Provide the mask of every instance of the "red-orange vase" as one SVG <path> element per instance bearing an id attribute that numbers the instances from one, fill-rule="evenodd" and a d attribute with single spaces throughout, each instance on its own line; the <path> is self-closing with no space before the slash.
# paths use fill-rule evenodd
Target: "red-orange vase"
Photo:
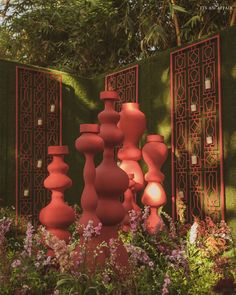
<path id="1" fill-rule="evenodd" d="M 113 103 L 118 100 L 118 94 L 114 91 L 104 91 L 100 93 L 100 99 L 104 101 L 105 105 L 105 109 L 98 116 L 99 122 L 101 123 L 100 128 L 100 135 L 104 141 L 104 148 L 103 159 L 100 165 L 96 169 L 95 187 L 98 195 L 98 204 L 96 212 L 98 217 L 101 221 L 103 226 L 101 233 L 101 239 L 109 243 L 110 239 L 118 239 L 118 227 L 124 218 L 125 212 L 120 200 L 119 202 L 121 196 L 128 187 L 129 181 L 127 174 L 122 169 L 118 167 L 114 159 L 114 147 L 122 142 L 123 138 L 123 133 L 117 126 L 120 116 L 114 109 Z M 117 251 L 117 257 L 116 261 L 118 265 L 127 265 L 128 261 L 128 254 L 120 241 Z M 110 254 L 109 249 L 106 254 L 107 258 Z"/>
<path id="2" fill-rule="evenodd" d="M 104 143 L 102 138 L 98 136 L 99 130 L 99 124 L 81 124 L 80 127 L 81 136 L 77 139 L 75 144 L 76 148 L 79 152 L 83 153 L 85 157 L 84 176 L 84 187 L 81 198 L 81 206 L 83 210 L 82 214 L 79 220 L 77 229 L 81 236 L 78 244 L 75 250 L 75 254 L 74 258 L 76 263 L 78 258 L 80 254 L 84 252 L 84 247 L 86 247 L 85 263 L 88 271 L 93 272 L 96 270 L 96 260 L 94 256 L 98 246 L 101 242 L 99 237 L 95 236 L 87 241 L 82 235 L 86 227 L 91 220 L 96 228 L 100 222 L 100 221 L 96 214 L 97 203 L 98 201 L 97 193 L 94 186 L 95 180 L 95 172 L 94 157 L 96 153 L 103 151 L 104 147 Z"/>
<path id="3" fill-rule="evenodd" d="M 136 183 L 132 189 L 132 193 L 129 189 L 126 193 L 133 195 L 132 200 L 132 209 L 136 211 L 137 213 L 141 210 L 138 206 L 135 199 L 137 192 L 143 189 L 144 185 L 144 180 L 143 173 L 140 166 L 138 162 L 141 158 L 142 155 L 140 150 L 138 147 L 138 143 L 146 128 L 146 119 L 144 114 L 140 111 L 138 103 L 131 102 L 129 103 L 123 103 L 122 108 L 120 114 L 120 120 L 118 126 L 124 134 L 123 146 L 118 152 L 118 157 L 121 162 L 120 167 L 122 169 L 128 174 L 133 174 L 134 176 L 133 181 Z M 124 222 L 126 229 L 128 225 L 128 212 L 126 212 L 126 216 Z M 127 207 L 125 202 L 123 205 Z"/>
<path id="4" fill-rule="evenodd" d="M 65 240 L 67 243 L 69 240 L 71 235 L 67 228 L 74 222 L 75 218 L 74 210 L 64 202 L 64 190 L 68 188 L 72 185 L 72 181 L 66 174 L 68 170 L 68 165 L 64 161 L 64 155 L 68 154 L 68 146 L 48 146 L 48 154 L 53 156 L 53 160 L 48 166 L 49 175 L 44 182 L 44 186 L 48 189 L 52 191 L 51 200 L 49 204 L 40 211 L 39 219 L 41 223 L 45 226 L 48 231 L 56 236 L 60 239 Z M 53 255 L 53 251 L 49 250 L 47 255 Z"/>
<path id="5" fill-rule="evenodd" d="M 129 102 L 127 103 L 123 103 L 120 114 L 120 120 L 118 126 L 124 134 L 123 147 L 119 151 L 119 159 L 124 160 L 126 159 L 136 161 L 140 159 L 142 155 L 140 150 L 138 147 L 138 143 L 146 128 L 146 119 L 144 113 L 141 112 L 139 108 L 139 104 L 134 102 Z M 143 182 L 143 180 L 140 181 Z"/>
<path id="6" fill-rule="evenodd" d="M 145 179 L 148 183 L 144 191 L 142 198 L 142 204 L 150 206 L 150 215 L 146 221 L 146 228 L 150 234 L 155 234 L 157 231 L 162 229 L 163 223 L 157 211 L 159 207 L 163 206 L 166 202 L 166 194 L 163 188 L 162 184 L 164 180 L 164 175 L 161 171 L 161 167 L 166 160 L 167 159 L 168 151 L 167 147 L 164 143 L 164 137 L 160 135 L 148 135 L 147 138 L 147 142 L 144 146 L 142 150 L 143 158 L 146 163 L 148 167 L 148 171 L 145 175 Z"/>
<path id="7" fill-rule="evenodd" d="M 134 191 L 135 181 L 133 180 L 134 178 L 134 174 L 129 174 L 129 186 L 127 190 L 125 191 L 124 195 L 124 199 L 123 206 L 125 210 L 125 216 L 123 220 L 123 225 L 122 227 L 123 231 L 128 232 L 130 229 L 130 220 L 129 211 L 134 210 Z"/>
<path id="8" fill-rule="evenodd" d="M 85 226 L 87 226 L 89 220 L 93 221 L 93 225 L 97 226 L 100 221 L 99 220 L 96 214 L 97 202 L 97 193 L 94 186 L 95 178 L 95 172 L 94 157 L 96 153 L 103 151 L 104 147 L 104 143 L 101 137 L 98 136 L 99 130 L 99 124 L 80 124 L 80 130 L 81 136 L 77 139 L 75 144 L 76 148 L 79 152 L 83 153 L 85 157 L 84 176 L 84 187 L 81 198 L 81 205 L 83 212 L 79 221 L 79 225 L 80 229 L 84 229 Z"/>

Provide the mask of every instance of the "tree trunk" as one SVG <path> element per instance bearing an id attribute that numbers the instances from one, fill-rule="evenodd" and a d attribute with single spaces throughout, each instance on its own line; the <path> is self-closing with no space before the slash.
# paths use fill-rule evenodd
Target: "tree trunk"
<path id="1" fill-rule="evenodd" d="M 232 5 L 232 11 L 230 19 L 230 26 L 233 26 L 236 22 L 236 0 Z"/>
<path id="2" fill-rule="evenodd" d="M 173 15 L 173 21 L 175 29 L 176 35 L 176 40 L 177 46 L 181 46 L 181 39 L 180 32 L 181 34 L 180 30 L 178 18 L 176 13 L 174 10 Z M 173 5 L 175 4 L 175 0 L 171 0 L 171 4 Z"/>

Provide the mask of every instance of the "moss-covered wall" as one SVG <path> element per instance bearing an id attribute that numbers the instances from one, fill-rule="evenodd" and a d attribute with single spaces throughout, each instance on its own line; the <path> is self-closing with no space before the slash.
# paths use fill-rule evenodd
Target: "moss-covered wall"
<path id="1" fill-rule="evenodd" d="M 5 61 L 1 61 L 0 64 L 0 198 L 2 199 L 2 203 L 7 204 L 15 204 L 15 103 L 15 95 L 16 91 L 15 74 L 16 70 L 15 68 L 15 64 L 10 62 Z"/>
<path id="2" fill-rule="evenodd" d="M 225 185 L 226 207 L 226 218 L 233 231 L 235 237 L 236 239 L 236 26 L 226 30 L 221 33 L 221 71 L 222 93 L 222 111 L 223 129 L 224 151 L 224 181 Z"/>
<path id="3" fill-rule="evenodd" d="M 82 180 L 83 158 L 75 149 L 74 144 L 75 139 L 79 136 L 79 124 L 92 122 L 96 121 L 97 110 L 99 101 L 93 94 L 94 93 L 89 79 L 76 78 L 60 71 L 62 78 L 62 93 L 63 105 L 62 120 L 63 124 L 62 143 L 69 146 L 70 154 L 65 159 L 70 167 L 68 174 L 72 178 L 73 186 L 66 191 L 66 197 L 69 202 L 75 202 L 79 200 L 82 189 Z M 4 60 L 0 60 L 0 200 L 0 205 L 15 205 L 15 181 L 16 176 L 15 155 L 16 143 L 15 139 L 16 135 L 16 83 L 16 66 L 25 66 L 33 69 L 54 72 L 54 71 L 26 65 Z"/>
<path id="4" fill-rule="evenodd" d="M 74 148 L 74 142 L 79 134 L 79 123 L 93 123 L 97 122 L 97 114 L 102 109 L 102 105 L 99 100 L 99 92 L 104 89 L 104 78 L 106 74 L 100 76 L 92 79 L 75 78 L 66 73 L 62 73 L 63 81 L 63 143 L 69 146 L 70 154 L 66 157 L 66 161 L 70 166 L 69 175 L 73 181 L 73 187 L 66 191 L 66 197 L 69 202 L 78 202 L 83 186 L 82 172 L 84 163 L 83 158 Z M 170 145 L 171 135 L 170 112 L 170 77 L 169 73 L 170 49 L 146 60 L 138 62 L 139 66 L 139 100 L 141 110 L 147 115 L 148 133 L 159 133 L 165 135 L 165 141 L 169 148 L 169 156 L 163 168 L 166 177 L 164 185 L 169 199 L 167 206 L 168 211 L 170 211 L 171 205 L 171 160 Z M 234 233 L 236 234 L 236 172 L 236 101 L 235 97 L 236 91 L 236 25 L 220 33 L 221 45 L 222 108 L 223 122 L 224 146 L 224 175 L 226 199 L 226 216 L 230 226 L 235 229 Z M 0 61 L 0 161 L 0 198 L 4 199 L 6 204 L 14 204 L 15 192 L 15 73 L 15 68 L 17 64 L 13 62 L 5 61 Z"/>

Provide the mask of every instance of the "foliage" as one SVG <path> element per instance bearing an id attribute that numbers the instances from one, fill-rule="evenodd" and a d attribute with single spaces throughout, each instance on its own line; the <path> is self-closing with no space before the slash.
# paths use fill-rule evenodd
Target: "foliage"
<path id="1" fill-rule="evenodd" d="M 80 75 L 89 76 L 109 70 L 124 64 L 134 62 L 144 57 L 152 55 L 161 50 L 201 38 L 224 28 L 228 25 L 233 1 L 229 0 L 194 1 L 181 0 L 177 1 L 169 0 L 158 1 L 154 0 L 126 0 L 122 1 L 114 0 L 74 0 L 70 1 L 62 0 L 23 0 L 15 1 L 9 1 L 7 6 L 2 5 L 2 17 L 3 21 L 0 31 L 0 57 L 11 59 L 26 63 L 36 64 L 41 66 L 52 67 Z"/>
<path id="2" fill-rule="evenodd" d="M 1 217 L 0 222 L 1 245 L 0 260 L 0 281 L 1 287 L 0 294 L 45 294 L 79 294 L 128 295 L 141 294 L 145 295 L 186 294 L 200 295 L 205 294 L 233 294 L 236 288 L 235 279 L 235 256 L 233 243 L 228 226 L 223 222 L 215 225 L 209 217 L 205 221 L 195 220 L 194 225 L 174 224 L 171 219 L 166 213 L 162 212 L 163 218 L 168 225 L 163 231 L 151 236 L 146 232 L 145 223 L 149 210 L 145 208 L 143 216 L 130 212 L 131 228 L 129 232 L 120 231 L 120 238 L 124 244 L 129 255 L 129 267 L 123 276 L 115 262 L 117 241 L 110 239 L 109 246 L 111 255 L 103 268 L 98 268 L 91 272 L 86 266 L 87 252 L 89 241 L 100 234 L 101 226 L 96 227 L 90 222 L 83 232 L 83 245 L 78 253 L 77 246 L 81 238 L 75 231 L 68 246 L 40 226 L 36 231 L 29 222 L 26 231 L 21 247 L 14 250 L 8 247 L 9 243 L 6 232 L 10 227 L 6 225 L 6 220 L 11 221 L 9 217 Z M 45 244 L 49 246 L 55 253 L 54 257 L 47 256 Z M 108 246 L 104 243 L 96 248 L 94 259 L 99 255 L 101 249 Z M 19 240 L 17 235 L 15 241 Z"/>

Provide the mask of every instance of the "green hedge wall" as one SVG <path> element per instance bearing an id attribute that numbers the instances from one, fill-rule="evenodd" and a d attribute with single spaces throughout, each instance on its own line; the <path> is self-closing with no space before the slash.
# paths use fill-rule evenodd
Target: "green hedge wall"
<path id="1" fill-rule="evenodd" d="M 90 79 L 76 78 L 66 73 L 61 72 L 63 84 L 62 88 L 63 110 L 62 114 L 63 128 L 62 140 L 64 144 L 69 146 L 70 155 L 66 156 L 65 161 L 69 164 L 70 168 L 68 174 L 72 178 L 73 186 L 66 191 L 66 199 L 71 203 L 79 202 L 83 184 L 82 172 L 84 163 L 83 158 L 75 149 L 74 144 L 75 139 L 79 136 L 79 124 L 92 122 L 96 121 L 96 117 L 98 106 L 98 99 L 92 95 L 94 94 Z M 0 205 L 15 205 L 15 180 L 16 176 L 15 155 L 15 149 L 16 123 L 15 119 L 16 105 L 16 66 L 25 66 L 33 69 L 54 72 L 53 70 L 36 67 L 17 63 L 5 60 L 0 60 L 0 148 Z"/>

